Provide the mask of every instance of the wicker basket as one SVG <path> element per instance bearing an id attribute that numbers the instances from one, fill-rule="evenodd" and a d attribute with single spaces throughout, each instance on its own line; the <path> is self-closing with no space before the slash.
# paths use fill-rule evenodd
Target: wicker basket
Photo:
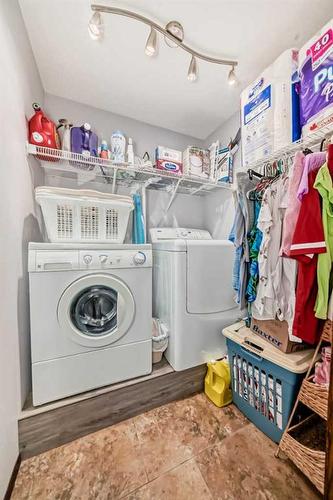
<path id="1" fill-rule="evenodd" d="M 285 433 L 280 443 L 279 447 L 292 461 L 308 478 L 323 495 L 324 492 L 325 464 L 325 452 L 314 450 L 302 444 L 291 436 L 289 433 L 303 425 L 306 422 L 304 421 L 292 427 Z"/>
<path id="2" fill-rule="evenodd" d="M 322 334 L 322 340 L 326 341 L 331 343 L 332 341 L 333 323 L 331 320 L 327 319 L 325 322 Z"/>
<path id="3" fill-rule="evenodd" d="M 318 414 L 324 419 L 327 420 L 328 400 L 328 387 L 313 383 L 314 375 L 304 380 L 299 394 L 299 400 Z"/>

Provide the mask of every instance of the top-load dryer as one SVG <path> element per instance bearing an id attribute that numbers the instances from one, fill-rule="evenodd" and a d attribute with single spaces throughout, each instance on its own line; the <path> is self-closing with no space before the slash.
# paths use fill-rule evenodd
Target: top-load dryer
<path id="1" fill-rule="evenodd" d="M 235 302 L 232 284 L 232 273 L 234 254 L 234 246 L 227 240 L 213 240 L 208 231 L 182 228 L 152 228 L 150 233 L 153 250 L 153 315 L 161 320 L 169 329 L 169 344 L 165 356 L 175 370 L 180 371 L 226 355 L 226 346 L 221 332 L 224 327 L 233 323 L 239 318 L 240 312 Z"/>

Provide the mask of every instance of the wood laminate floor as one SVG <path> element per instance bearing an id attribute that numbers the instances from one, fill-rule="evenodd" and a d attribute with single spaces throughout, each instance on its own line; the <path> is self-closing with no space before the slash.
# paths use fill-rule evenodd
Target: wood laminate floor
<path id="1" fill-rule="evenodd" d="M 61 500 L 110 500 L 122 498 L 129 500 L 203 500 L 207 499 L 244 500 L 310 500 L 321 498 L 314 489 L 292 465 L 273 456 L 277 446 L 245 419 L 233 405 L 218 410 L 202 393 L 179 401 L 175 401 L 31 458 L 22 462 L 11 500 Z"/>

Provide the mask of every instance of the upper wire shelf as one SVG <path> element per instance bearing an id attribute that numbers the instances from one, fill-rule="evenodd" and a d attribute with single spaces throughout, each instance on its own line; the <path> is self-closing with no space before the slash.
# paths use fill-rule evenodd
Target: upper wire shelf
<path id="1" fill-rule="evenodd" d="M 285 147 L 278 150 L 271 155 L 247 165 L 246 164 L 246 168 L 254 170 L 258 170 L 263 169 L 265 165 L 273 163 L 275 161 L 285 158 L 293 156 L 297 151 L 301 150 L 305 150 L 307 148 L 315 148 L 319 146 L 323 140 L 331 137 L 333 133 L 333 122 L 329 126 L 323 127 L 317 131 L 311 131 L 311 134 L 307 137 L 294 142 Z"/>
<path id="2" fill-rule="evenodd" d="M 81 184 L 92 181 L 97 182 L 101 182 L 112 186 L 112 192 L 116 192 L 116 185 L 130 187 L 137 184 L 144 184 L 147 188 L 167 191 L 172 193 L 176 187 L 178 193 L 197 195 L 203 195 L 221 189 L 232 189 L 232 185 L 228 183 L 214 181 L 207 179 L 191 177 L 171 173 L 159 170 L 155 168 L 147 168 L 137 165 L 131 165 L 127 163 L 115 163 L 110 160 L 92 156 L 87 157 L 83 155 L 66 151 L 38 146 L 31 144 L 27 144 L 27 152 L 39 159 L 41 166 L 50 173 L 57 176 L 76 177 Z"/>

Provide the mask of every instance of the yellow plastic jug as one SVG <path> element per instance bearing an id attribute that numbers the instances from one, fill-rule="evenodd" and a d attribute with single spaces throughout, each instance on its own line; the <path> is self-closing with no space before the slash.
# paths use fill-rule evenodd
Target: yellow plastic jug
<path id="1" fill-rule="evenodd" d="M 222 407 L 227 405 L 232 402 L 232 392 L 230 389 L 230 383 L 231 379 L 230 372 L 230 368 L 228 362 L 225 360 L 221 360 L 219 361 L 214 361 L 207 363 L 207 373 L 205 379 L 205 392 L 208 398 L 218 407 Z"/>

